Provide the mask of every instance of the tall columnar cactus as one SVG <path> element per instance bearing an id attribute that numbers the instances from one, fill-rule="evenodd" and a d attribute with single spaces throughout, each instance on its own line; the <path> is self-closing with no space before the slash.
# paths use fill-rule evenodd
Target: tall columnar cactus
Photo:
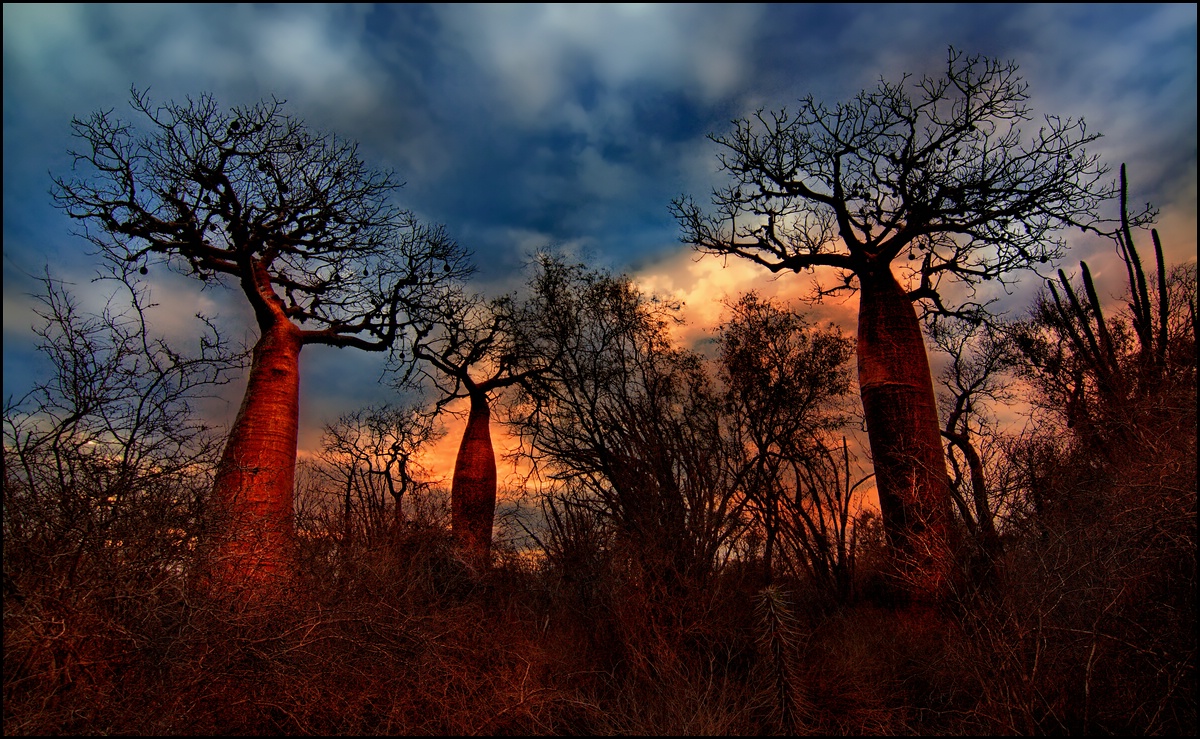
<path id="1" fill-rule="evenodd" d="M 1129 215 L 1126 174 L 1121 167 L 1121 223 L 1110 235 L 1124 264 L 1128 280 L 1127 319 L 1108 320 L 1087 263 L 1080 263 L 1080 283 L 1077 287 L 1061 269 L 1057 281 L 1048 282 L 1049 295 L 1040 308 L 1040 322 L 1061 340 L 1054 367 L 1044 366 L 1057 379 L 1058 391 L 1063 393 L 1068 423 L 1099 449 L 1114 452 L 1127 448 L 1138 418 L 1163 409 L 1163 401 L 1176 406 L 1178 397 L 1189 385 L 1194 390 L 1196 322 L 1193 273 L 1167 271 L 1157 230 L 1151 230 L 1157 274 L 1147 275 L 1133 240 L 1133 228 L 1149 220 L 1154 212 L 1148 207 L 1137 216 Z M 1190 310 L 1190 324 L 1184 314 Z"/>
<path id="2" fill-rule="evenodd" d="M 1077 289 L 1063 271 L 1059 270 L 1057 283 L 1048 281 L 1051 302 L 1046 305 L 1048 322 L 1060 333 L 1073 357 L 1074 387 L 1068 406 L 1068 421 L 1073 425 L 1101 421 L 1095 414 L 1102 414 L 1114 420 L 1128 419 L 1147 398 L 1160 391 L 1171 373 L 1169 348 L 1172 292 L 1169 288 L 1162 245 L 1156 228 L 1151 231 L 1155 254 L 1154 295 L 1132 236 L 1133 225 L 1151 214 L 1149 208 L 1140 216 L 1131 216 L 1128 209 L 1126 172 L 1122 165 L 1120 180 L 1121 219 L 1119 227 L 1111 234 L 1126 269 L 1128 281 L 1129 328 L 1136 346 L 1128 348 L 1107 320 L 1091 271 L 1086 262 L 1080 262 L 1082 290 Z M 1195 335 L 1195 308 L 1192 304 L 1192 341 Z M 1116 423 L 1109 429 L 1119 434 L 1122 424 Z"/>

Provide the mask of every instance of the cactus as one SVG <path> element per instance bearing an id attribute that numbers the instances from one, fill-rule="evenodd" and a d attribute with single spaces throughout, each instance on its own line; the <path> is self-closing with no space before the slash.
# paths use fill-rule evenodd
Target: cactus
<path id="1" fill-rule="evenodd" d="M 1163 246 L 1156 229 L 1151 230 L 1157 274 L 1147 275 L 1133 237 L 1133 228 L 1150 221 L 1155 212 L 1148 206 L 1138 215 L 1129 215 L 1126 170 L 1122 165 L 1120 186 L 1121 220 L 1114 232 L 1108 234 L 1114 241 L 1128 277 L 1128 318 L 1109 325 L 1087 262 L 1080 262 L 1080 283 L 1078 287 L 1060 270 L 1056 281 L 1048 281 L 1049 293 L 1040 312 L 1043 324 L 1055 331 L 1072 358 L 1072 365 L 1057 370 L 1070 373 L 1067 403 L 1068 426 L 1077 427 L 1112 451 L 1126 443 L 1131 421 L 1155 407 L 1154 399 L 1170 393 L 1194 371 L 1195 361 L 1180 355 L 1195 351 L 1187 348 L 1187 326 L 1178 325 L 1173 336 L 1170 329 L 1171 311 L 1190 311 L 1193 348 L 1195 340 L 1195 305 L 1171 305 L 1181 300 L 1187 304 L 1187 290 L 1175 282 L 1188 279 L 1182 275 L 1167 275 L 1163 255 Z"/>
<path id="2" fill-rule="evenodd" d="M 1169 373 L 1168 326 L 1171 308 L 1171 297 L 1161 241 L 1156 229 L 1151 231 L 1156 267 L 1155 282 L 1157 305 L 1153 302 L 1142 260 L 1132 237 L 1132 227 L 1147 222 L 1154 213 L 1148 206 L 1140 215 L 1131 216 L 1128 206 L 1126 171 L 1122 164 L 1120 175 L 1120 224 L 1110 235 L 1126 268 L 1129 290 L 1130 328 L 1137 344 L 1131 358 L 1123 354 L 1108 325 L 1091 272 L 1086 262 L 1080 262 L 1082 290 L 1077 289 L 1063 271 L 1059 269 L 1057 283 L 1048 281 L 1050 295 L 1049 318 L 1063 336 L 1076 360 L 1076 395 L 1068 411 L 1073 426 L 1088 412 L 1082 394 L 1084 375 L 1094 382 L 1099 409 L 1107 409 L 1118 419 L 1136 410 L 1138 404 L 1161 388 Z"/>

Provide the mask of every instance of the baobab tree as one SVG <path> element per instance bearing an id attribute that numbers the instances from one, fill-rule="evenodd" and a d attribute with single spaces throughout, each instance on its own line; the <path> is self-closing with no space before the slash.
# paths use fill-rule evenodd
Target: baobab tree
<path id="1" fill-rule="evenodd" d="M 841 280 L 817 286 L 816 297 L 848 290 L 859 291 L 858 377 L 885 528 L 911 596 L 937 600 L 953 586 L 957 555 L 935 397 L 917 309 L 961 316 L 983 312 L 975 291 L 982 282 L 1006 283 L 1016 271 L 1048 263 L 1062 256 L 1065 245 L 1055 232 L 1064 226 L 1092 224 L 1098 205 L 1112 194 L 1105 167 L 1085 149 L 1098 138 L 1080 119 L 1049 116 L 1027 137 L 1022 127 L 1031 119 L 1026 85 L 1014 63 L 969 56 L 950 48 L 944 75 L 886 81 L 831 109 L 808 95 L 793 112 L 759 113 L 735 123 L 731 133 L 710 138 L 724 148 L 718 160 L 734 182 L 713 191 L 711 213 L 685 195 L 671 203 L 685 242 L 704 253 L 745 258 L 775 273 L 832 268 Z"/>
<path id="2" fill-rule="evenodd" d="M 394 349 L 412 319 L 426 315 L 442 298 L 446 283 L 470 273 L 466 255 L 439 227 L 426 225 L 391 201 L 400 185 L 391 172 L 370 168 L 359 158 L 356 144 L 307 129 L 277 99 L 223 111 L 210 95 L 158 106 L 135 88 L 130 105 L 143 126 L 140 130 L 107 110 L 73 121 L 74 135 L 82 141 L 71 176 L 54 178 L 55 204 L 82 224 L 82 233 L 115 270 L 137 265 L 142 275 L 158 266 L 196 278 L 200 287 L 219 286 L 239 291 L 252 308 L 260 334 L 253 349 L 248 386 L 216 473 L 213 492 L 223 530 L 215 543 L 216 576 L 234 582 L 287 574 L 294 530 L 293 493 L 299 407 L 299 351 L 313 344 L 373 351 Z"/>
<path id="3" fill-rule="evenodd" d="M 414 325 L 411 354 L 422 362 L 408 366 L 409 371 L 399 377 L 397 384 L 402 386 L 417 376 L 426 378 L 439 390 L 438 408 L 465 397 L 469 402 L 468 418 L 455 463 L 451 487 L 452 532 L 458 546 L 474 567 L 486 568 L 489 564 L 497 495 L 497 467 L 491 435 L 492 402 L 498 393 L 545 371 L 556 362 L 564 347 L 537 332 L 544 323 L 538 316 L 555 309 L 565 283 L 561 273 L 567 268 L 552 256 L 540 254 L 535 263 L 524 301 L 511 293 L 490 300 L 458 289 L 448 292 L 441 311 Z"/>

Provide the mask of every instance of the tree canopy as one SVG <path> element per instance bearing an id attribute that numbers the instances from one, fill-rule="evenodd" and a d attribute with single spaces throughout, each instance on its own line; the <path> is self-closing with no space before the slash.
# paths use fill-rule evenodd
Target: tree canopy
<path id="1" fill-rule="evenodd" d="M 145 126 L 140 130 L 106 110 L 72 121 L 76 136 L 86 147 L 75 152 L 72 177 L 55 177 L 54 203 L 83 224 L 83 233 L 112 265 L 137 264 L 143 271 L 158 263 L 208 284 L 235 284 L 244 292 L 261 324 L 277 315 L 302 327 L 302 342 L 386 350 L 398 339 L 409 315 L 432 309 L 447 278 L 471 273 L 466 253 L 449 238 L 442 227 L 424 224 L 390 199 L 401 186 L 392 172 L 371 168 L 359 157 L 357 144 L 311 130 L 284 110 L 284 102 L 275 99 L 224 111 L 210 95 L 156 106 L 146 92 L 133 91 L 131 105 Z"/>
<path id="2" fill-rule="evenodd" d="M 1034 133 L 1026 136 L 1025 127 L 1032 119 L 1027 82 L 1018 75 L 1017 64 L 968 55 L 951 48 L 942 76 L 886 80 L 831 108 L 808 95 L 793 110 L 763 111 L 735 123 L 731 133 L 709 137 L 723 148 L 718 160 L 733 182 L 712 192 L 712 209 L 706 212 L 689 196 L 676 199 L 671 207 L 682 227 L 682 239 L 705 253 L 740 256 L 776 272 L 831 267 L 840 270 L 844 281 L 822 288 L 828 292 L 852 288 L 851 278 L 905 257 L 903 268 L 915 277 L 911 297 L 927 299 L 940 309 L 952 310 L 942 289 L 948 278 L 972 286 L 991 280 L 1006 282 L 1014 270 L 1050 263 L 1064 255 L 1064 243 L 1054 232 L 1068 225 L 1091 226 L 1098 205 L 1113 195 L 1114 188 L 1104 180 L 1107 169 L 1087 147 L 1099 138 L 1081 119 L 1046 115 Z"/>

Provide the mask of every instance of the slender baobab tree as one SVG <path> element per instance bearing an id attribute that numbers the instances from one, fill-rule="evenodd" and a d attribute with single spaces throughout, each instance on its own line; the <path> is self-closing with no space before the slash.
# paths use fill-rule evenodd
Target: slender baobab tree
<path id="1" fill-rule="evenodd" d="M 412 352 L 421 363 L 412 365 L 397 383 L 402 386 L 417 375 L 428 379 L 440 392 L 439 408 L 464 397 L 470 401 L 468 418 L 455 463 L 451 487 L 452 532 L 458 545 L 472 564 L 485 569 L 489 564 L 497 495 L 497 466 L 491 434 L 492 406 L 495 395 L 549 369 L 564 349 L 536 331 L 544 322 L 538 317 L 558 303 L 557 293 L 565 283 L 560 274 L 566 267 L 545 253 L 537 258 L 524 301 L 511 293 L 491 300 L 459 290 L 448 293 L 441 312 L 415 324 Z"/>
<path id="2" fill-rule="evenodd" d="M 1081 120 L 1047 116 L 1031 136 L 1022 130 L 1030 119 L 1027 88 L 1014 63 L 964 55 L 950 48 L 944 74 L 934 78 L 904 76 L 830 108 L 806 96 L 794 111 L 762 112 L 734 124 L 733 132 L 711 138 L 724 149 L 719 162 L 734 182 L 713 191 L 711 212 L 687 196 L 675 199 L 671 209 L 681 225 L 682 239 L 703 253 L 739 256 L 775 272 L 832 268 L 841 280 L 817 288 L 817 296 L 857 289 L 860 301 L 857 346 L 859 383 L 885 527 L 910 596 L 936 600 L 949 591 L 958 571 L 946 468 L 930 371 L 915 303 L 927 311 L 962 314 L 982 311 L 974 292 L 982 281 L 1006 282 L 1014 271 L 1049 263 L 1064 254 L 1056 229 L 1093 223 L 1098 205 L 1113 194 L 1103 165 L 1085 148 L 1098 138 Z"/>
<path id="3" fill-rule="evenodd" d="M 288 573 L 294 533 L 293 493 L 299 406 L 299 352 L 311 344 L 379 351 L 393 350 L 409 322 L 432 311 L 443 297 L 445 284 L 470 272 L 465 253 L 438 227 L 427 226 L 391 202 L 399 185 L 391 173 L 370 168 L 359 158 L 356 145 L 304 127 L 277 99 L 223 111 L 210 95 L 160 106 L 135 89 L 130 102 L 141 129 L 120 119 L 109 109 L 72 122 L 80 142 L 72 174 L 54 178 L 54 203 L 82 224 L 82 233 L 116 269 L 138 264 L 142 275 L 158 265 L 195 278 L 203 288 L 215 285 L 237 290 L 253 309 L 260 335 L 253 349 L 248 387 L 216 473 L 213 495 L 224 523 L 215 545 L 215 577 L 234 583 Z"/>

